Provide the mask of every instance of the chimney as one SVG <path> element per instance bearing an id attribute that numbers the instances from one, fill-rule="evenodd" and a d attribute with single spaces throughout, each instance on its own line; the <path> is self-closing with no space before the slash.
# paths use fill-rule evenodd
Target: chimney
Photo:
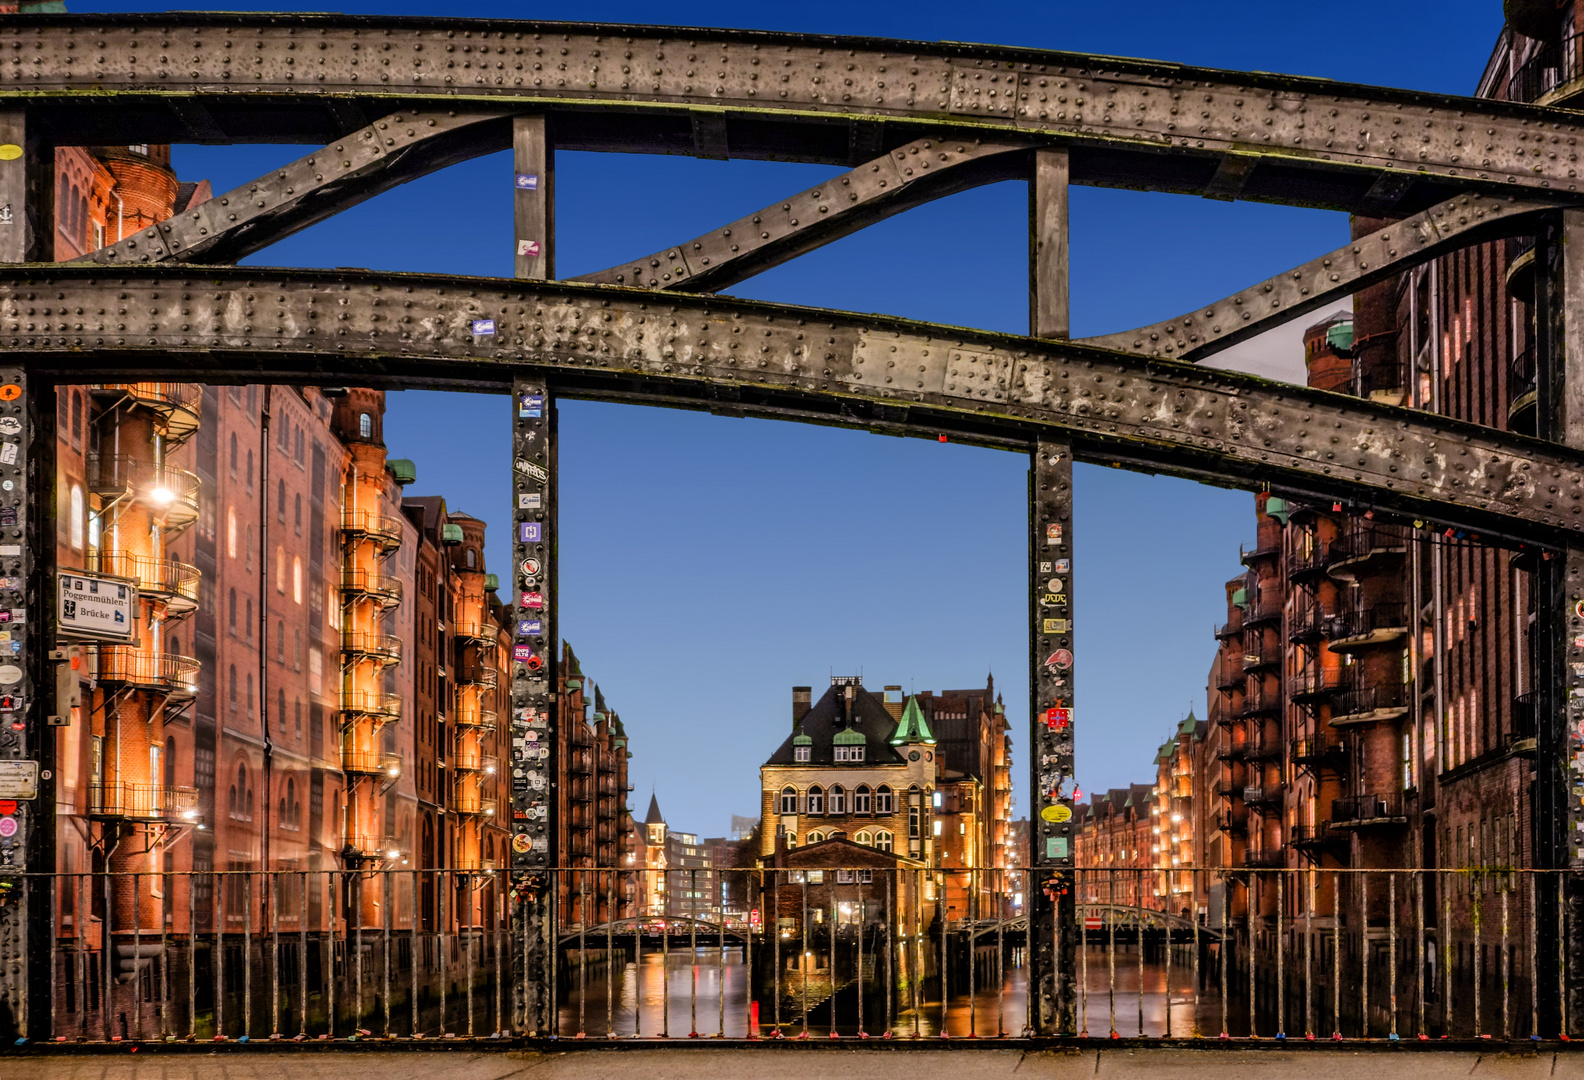
<path id="1" fill-rule="evenodd" d="M 901 685 L 889 685 L 884 687 L 884 700 L 885 708 L 894 721 L 900 721 L 904 711 L 905 705 Z"/>
<path id="2" fill-rule="evenodd" d="M 811 686 L 797 686 L 792 688 L 793 716 L 793 725 L 795 730 L 798 723 L 811 708 Z"/>

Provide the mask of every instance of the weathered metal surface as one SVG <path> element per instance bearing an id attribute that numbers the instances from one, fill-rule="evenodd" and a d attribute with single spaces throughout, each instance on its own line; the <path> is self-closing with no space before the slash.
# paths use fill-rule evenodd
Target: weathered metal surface
<path id="1" fill-rule="evenodd" d="M 1073 869 L 1076 865 L 1076 843 L 1073 712 L 1076 674 L 1073 625 L 1073 531 L 1072 448 L 1067 439 L 1041 437 L 1031 450 L 1029 503 L 1032 619 L 1030 788 L 1033 792 L 1028 865 L 1038 868 L 1030 892 L 1034 920 L 1032 944 L 1038 960 L 1032 1035 L 1075 1034 L 1075 902 Z"/>
<path id="2" fill-rule="evenodd" d="M 517 1031 L 544 1034 L 552 1029 L 555 1000 L 547 982 L 554 963 L 551 943 L 555 940 L 556 889 L 549 870 L 556 865 L 557 758 L 559 705 L 552 687 L 556 687 L 556 466 L 554 402 L 542 374 L 512 381 L 513 458 L 511 487 L 513 502 L 513 563 L 506 576 L 515 603 L 510 667 L 511 801 L 513 932 L 520 946 L 513 950 L 513 1005 Z"/>
<path id="3" fill-rule="evenodd" d="M 1357 290 L 1475 242 L 1520 232 L 1540 212 L 1557 208 L 1556 202 L 1472 194 L 1462 195 L 1368 235 L 1327 254 L 1203 308 L 1149 326 L 1082 339 L 1086 344 L 1195 362 L 1289 320 L 1351 295 Z"/>
<path id="4" fill-rule="evenodd" d="M 106 273 L 98 267 L 30 267 L 0 272 L 0 347 L 46 373 L 62 372 L 79 381 L 126 369 L 227 371 L 237 378 L 362 379 L 385 385 L 478 383 L 505 387 L 515 365 L 541 366 L 579 392 L 612 398 L 718 400 L 757 398 L 766 413 L 825 409 L 830 422 L 858 422 L 840 409 L 862 405 L 918 432 L 951 425 L 1023 441 L 1039 430 L 1066 430 L 1084 449 L 1226 482 L 1265 482 L 1307 491 L 1346 491 L 1355 500 L 1533 537 L 1584 530 L 1584 454 L 1572 449 L 1419 412 L 1255 378 L 1058 342 L 716 297 L 691 297 L 597 286 L 362 272 L 159 267 Z M 477 319 L 494 320 L 494 334 L 475 334 Z"/>
<path id="5" fill-rule="evenodd" d="M 843 174 L 684 243 L 572 280 L 689 292 L 717 291 L 922 202 L 972 187 L 1022 175 L 1023 157 L 1030 148 L 1027 142 L 944 137 L 915 140 Z"/>
<path id="6" fill-rule="evenodd" d="M 656 109 L 686 121 L 679 131 L 653 124 L 649 149 L 683 153 L 835 160 L 862 144 L 856 132 L 841 132 L 838 143 L 813 119 L 841 117 L 854 124 L 926 121 L 1178 159 L 1168 184 L 1227 191 L 1226 154 L 1259 159 L 1237 193 L 1355 207 L 1379 202 L 1381 174 L 1563 193 L 1579 191 L 1578 140 L 1584 121 L 1577 113 L 1427 93 L 1370 88 L 1322 80 L 992 46 L 737 31 L 556 23 L 327 16 L 182 13 L 134 16 L 43 16 L 8 20 L 0 29 L 0 95 L 24 96 L 53 119 L 65 117 L 69 98 L 92 97 L 98 123 L 119 124 L 117 141 L 261 140 L 319 130 L 367 102 L 510 101 L 568 117 L 571 142 L 556 133 L 560 146 L 636 148 L 646 135 L 611 118 Z M 271 112 L 247 126 L 248 100 L 269 100 Z M 1301 175 L 1319 170 L 1333 179 L 1307 187 Z M 1336 181 L 1336 172 L 1354 171 L 1359 185 Z"/>
<path id="7" fill-rule="evenodd" d="M 1029 184 L 1030 336 L 1042 338 L 1066 338 L 1070 336 L 1070 266 L 1069 195 L 1070 165 L 1069 154 L 1059 150 L 1041 150 L 1035 154 Z"/>
<path id="8" fill-rule="evenodd" d="M 541 115 L 526 115 L 513 118 L 514 177 L 514 276 L 521 279 L 546 280 L 555 278 L 554 181 L 553 148 L 548 141 L 545 118 Z"/>
<path id="9" fill-rule="evenodd" d="M 393 113 L 304 157 L 163 222 L 145 228 L 74 261 L 110 265 L 143 264 L 171 261 L 207 263 L 235 262 L 310 225 L 391 188 L 448 165 L 504 147 L 510 136 L 504 119 L 509 113 L 497 107 L 465 110 L 415 110 Z"/>

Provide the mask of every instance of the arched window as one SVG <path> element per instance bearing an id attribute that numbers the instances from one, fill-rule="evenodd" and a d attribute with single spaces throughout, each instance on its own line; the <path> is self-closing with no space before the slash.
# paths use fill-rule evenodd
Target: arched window
<path id="1" fill-rule="evenodd" d="M 228 591 L 228 622 L 229 630 L 234 636 L 237 626 L 237 595 L 234 587 Z"/>
<path id="2" fill-rule="evenodd" d="M 233 479 L 236 477 L 238 471 L 239 457 L 239 446 L 237 436 L 234 431 L 230 436 L 230 457 L 229 466 L 230 474 Z"/>
<path id="3" fill-rule="evenodd" d="M 233 663 L 229 668 L 229 703 L 231 712 L 235 713 L 238 703 L 238 683 L 236 666 Z"/>
<path id="4" fill-rule="evenodd" d="M 74 243 L 78 242 L 80 238 L 77 216 L 79 189 L 71 184 L 62 217 L 64 230 Z"/>
<path id="5" fill-rule="evenodd" d="M 251 491 L 253 487 L 254 475 L 254 457 L 252 449 L 249 449 L 247 453 L 245 482 L 248 490 Z"/>
<path id="6" fill-rule="evenodd" d="M 893 794 L 888 785 L 880 785 L 875 791 L 875 814 L 889 814 L 894 813 L 894 805 Z"/>
<path id="7" fill-rule="evenodd" d="M 303 603 L 302 590 L 302 575 L 303 569 L 301 556 L 294 556 L 292 570 L 292 593 L 294 602 L 298 605 Z"/>
<path id="8" fill-rule="evenodd" d="M 815 830 L 808 834 L 807 841 L 810 845 L 822 842 L 825 838 L 825 834 L 821 831 Z"/>
<path id="9" fill-rule="evenodd" d="M 868 785 L 860 785 L 855 791 L 853 797 L 853 814 L 869 814 L 871 810 L 871 793 Z"/>
<path id="10" fill-rule="evenodd" d="M 174 735 L 166 738 L 165 750 L 163 783 L 166 788 L 176 788 L 176 741 Z"/>
<path id="11" fill-rule="evenodd" d="M 472 569 L 476 567 L 476 562 L 477 558 L 475 549 L 471 546 L 466 549 L 465 556 L 466 567 Z"/>
<path id="12" fill-rule="evenodd" d="M 178 635 L 172 634 L 167 639 L 167 646 L 166 651 L 175 655 L 181 655 L 180 639 Z"/>
<path id="13" fill-rule="evenodd" d="M 788 850 L 795 849 L 798 845 L 798 836 L 794 833 L 788 833 L 785 837 L 785 845 Z"/>
<path id="14" fill-rule="evenodd" d="M 806 800 L 806 814 L 811 815 L 822 815 L 824 811 L 824 792 L 820 786 L 816 785 L 808 789 Z"/>
<path id="15" fill-rule="evenodd" d="M 302 733 L 302 700 L 297 698 L 294 702 L 294 734 L 300 740 Z"/>
<path id="16" fill-rule="evenodd" d="M 251 641 L 253 634 L 253 602 L 250 596 L 245 601 L 245 607 L 244 634 L 247 639 Z"/>
<path id="17" fill-rule="evenodd" d="M 857 844 L 864 846 L 870 846 L 873 842 L 873 835 L 865 829 L 857 833 L 854 839 Z"/>
<path id="18" fill-rule="evenodd" d="M 829 811 L 832 815 L 846 814 L 846 794 L 844 788 L 839 785 L 833 785 L 828 791 Z"/>
<path id="19" fill-rule="evenodd" d="M 82 392 L 73 390 L 71 397 L 71 436 L 75 444 L 80 444 L 83 437 L 83 428 L 84 400 Z"/>
<path id="20" fill-rule="evenodd" d="M 275 565 L 276 589 L 279 594 L 285 594 L 285 570 L 286 564 L 283 546 L 277 546 Z"/>
<path id="21" fill-rule="evenodd" d="M 91 231 L 91 224 L 87 194 L 85 191 L 79 198 L 79 223 L 82 230 L 84 248 L 92 247 L 92 241 L 88 238 Z"/>
<path id="22" fill-rule="evenodd" d="M 238 761 L 233 786 L 231 790 L 231 812 L 233 816 L 246 819 L 251 816 L 252 792 L 249 783 L 249 773 L 245 762 Z"/>
<path id="23" fill-rule="evenodd" d="M 358 424 L 359 437 L 367 439 L 372 437 L 372 418 L 369 413 L 365 412 L 359 415 Z"/>
<path id="24" fill-rule="evenodd" d="M 255 712 L 254 689 L 254 679 L 253 675 L 250 671 L 246 677 L 246 697 L 247 715 L 251 718 Z"/>
<path id="25" fill-rule="evenodd" d="M 780 808 L 779 813 L 785 815 L 795 815 L 797 811 L 797 793 L 795 789 L 789 786 L 782 789 L 780 796 Z"/>
<path id="26" fill-rule="evenodd" d="M 893 845 L 893 840 L 891 832 L 887 830 L 879 830 L 875 836 L 875 846 L 878 850 L 891 853 Z"/>
<path id="27" fill-rule="evenodd" d="M 294 496 L 294 529 L 299 535 L 302 529 L 302 503 L 301 494 L 299 493 Z"/>
<path id="28" fill-rule="evenodd" d="M 277 715 L 276 722 L 279 726 L 280 730 L 284 731 L 286 712 L 285 694 L 284 689 L 278 690 L 277 709 Z"/>
<path id="29" fill-rule="evenodd" d="M 284 479 L 278 480 L 277 497 L 277 504 L 276 509 L 278 522 L 284 524 L 286 520 L 286 497 Z"/>
<path id="30" fill-rule="evenodd" d="M 227 507 L 227 529 L 226 544 L 228 557 L 235 558 L 237 554 L 237 519 L 234 507 Z"/>
<path id="31" fill-rule="evenodd" d="M 70 543 L 73 549 L 80 550 L 84 547 L 85 503 L 83 488 L 75 483 L 71 486 L 69 498 L 69 519 L 68 530 Z"/>

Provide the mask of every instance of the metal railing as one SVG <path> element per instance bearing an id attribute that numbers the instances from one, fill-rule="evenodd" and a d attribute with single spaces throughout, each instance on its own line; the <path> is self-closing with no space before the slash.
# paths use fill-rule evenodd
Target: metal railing
<path id="1" fill-rule="evenodd" d="M 1380 602 L 1339 612 L 1332 619 L 1328 629 L 1332 650 L 1349 641 L 1354 641 L 1384 634 L 1398 634 L 1406 632 L 1409 625 L 1408 605 L 1398 602 Z"/>
<path id="2" fill-rule="evenodd" d="M 356 690 L 343 688 L 340 697 L 341 712 L 348 715 L 372 717 L 381 722 L 392 722 L 400 719 L 402 703 L 401 695 L 384 693 L 378 691 Z"/>
<path id="3" fill-rule="evenodd" d="M 1332 696 L 1331 721 L 1332 725 L 1362 722 L 1380 718 L 1379 714 L 1399 712 L 1407 708 L 1409 687 L 1399 682 L 1386 681 L 1377 684 L 1362 686 L 1350 685 Z"/>
<path id="4" fill-rule="evenodd" d="M 341 513 L 341 530 L 354 537 L 371 539 L 377 542 L 384 551 L 392 551 L 400 546 L 402 535 L 402 523 L 400 518 L 364 509 L 345 507 Z"/>
<path id="5" fill-rule="evenodd" d="M 99 551 L 91 561 L 96 572 L 136 580 L 141 593 L 165 599 L 169 607 L 192 611 L 198 603 L 201 574 L 198 568 L 174 559 L 165 559 L 111 549 Z"/>
<path id="6" fill-rule="evenodd" d="M 113 782 L 104 782 L 88 787 L 88 814 L 92 816 L 135 819 L 148 821 L 191 822 L 198 818 L 198 792 L 196 788 Z"/>
<path id="7" fill-rule="evenodd" d="M 342 851 L 356 869 L 33 875 L 54 952 L 35 1010 L 56 1042 L 484 1040 L 506 1047 L 514 1037 L 637 1041 L 685 1036 L 737 1039 L 1105 1038 L 1285 1039 L 1293 1043 L 1422 1041 L 1427 1048 L 1566 1038 L 1572 1021 L 1558 991 L 1575 981 L 1565 943 L 1577 917 L 1565 899 L 1578 883 L 1573 873 L 1493 867 L 1364 870 L 1282 866 L 1283 848 L 1258 848 L 1228 867 L 1174 866 L 1078 867 L 1053 880 L 1044 869 L 867 866 L 733 869 L 554 869 L 541 873 L 511 905 L 506 876 L 473 852 L 455 869 L 406 868 L 400 839 L 349 838 Z M 1056 949 L 1016 900 L 1055 882 L 1076 900 Z M 1072 991 L 1068 1011 L 1043 1021 L 1030 963 L 1049 963 Z M 522 964 L 529 998 L 514 1004 L 513 964 Z"/>
<path id="8" fill-rule="evenodd" d="M 1294 676 L 1288 680 L 1288 694 L 1294 702 L 1316 701 L 1332 695 L 1343 687 L 1343 680 L 1340 671 L 1323 671 L 1302 674 Z"/>
<path id="9" fill-rule="evenodd" d="M 148 652 L 131 646 L 114 646 L 100 645 L 97 649 L 96 678 L 101 682 L 123 683 L 139 688 L 166 692 L 175 695 L 188 696 L 197 694 L 200 662 L 193 658 L 173 654 Z"/>
<path id="10" fill-rule="evenodd" d="M 1332 809 L 1332 826 L 1345 826 L 1375 823 L 1396 823 L 1406 821 L 1402 792 L 1388 792 L 1349 796 L 1333 800 Z"/>
<path id="11" fill-rule="evenodd" d="M 358 750 L 344 747 L 341 751 L 340 758 L 343 771 L 350 773 L 384 776 L 394 780 L 401 775 L 402 767 L 401 757 L 396 754 L 370 750 Z"/>
<path id="12" fill-rule="evenodd" d="M 195 521 L 198 511 L 200 481 L 195 473 L 166 464 L 161 465 L 137 456 L 91 453 L 87 457 L 85 482 L 90 490 L 102 497 L 129 496 L 143 502 L 164 519 L 168 528 Z"/>
<path id="13" fill-rule="evenodd" d="M 456 715 L 456 722 L 459 727 L 474 728 L 486 731 L 492 730 L 496 727 L 497 715 L 496 710 L 484 708 L 475 703 L 466 703 L 459 706 Z"/>
<path id="14" fill-rule="evenodd" d="M 342 594 L 353 597 L 372 597 L 387 606 L 398 604 L 402 598 L 402 582 L 394 576 L 354 567 L 342 567 L 340 580 Z"/>
<path id="15" fill-rule="evenodd" d="M 1575 32 L 1563 36 L 1557 41 L 1536 44 L 1534 54 L 1509 78 L 1505 95 L 1507 100 L 1532 103 L 1559 88 L 1564 87 L 1584 76 L 1584 36 Z"/>
<path id="16" fill-rule="evenodd" d="M 1368 524 L 1356 525 L 1329 545 L 1329 565 L 1335 567 L 1362 559 L 1375 553 L 1405 551 L 1408 541 L 1408 530 L 1403 526 L 1372 522 Z"/>
<path id="17" fill-rule="evenodd" d="M 495 688 L 498 683 L 498 672 L 493 668 L 478 663 L 471 665 L 460 665 L 457 670 L 456 685 L 469 685 L 489 689 Z"/>
<path id="18" fill-rule="evenodd" d="M 493 645 L 497 644 L 501 628 L 496 623 L 488 622 L 455 621 L 451 625 L 454 634 L 457 638 L 485 645 Z"/>
<path id="19" fill-rule="evenodd" d="M 343 652 L 374 659 L 390 664 L 399 663 L 402 657 L 403 645 L 402 640 L 399 636 L 344 628 L 341 635 Z"/>
<path id="20" fill-rule="evenodd" d="M 1316 765 L 1345 760 L 1345 751 L 1340 741 L 1332 738 L 1315 737 L 1292 740 L 1290 755 L 1292 762 L 1299 765 Z"/>

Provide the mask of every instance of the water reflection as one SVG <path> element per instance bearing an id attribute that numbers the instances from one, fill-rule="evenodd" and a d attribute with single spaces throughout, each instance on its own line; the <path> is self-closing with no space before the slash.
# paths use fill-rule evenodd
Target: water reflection
<path id="1" fill-rule="evenodd" d="M 591 960 L 582 971 L 575 961 L 562 974 L 560 1036 L 708 1038 L 773 1037 L 778 1028 L 774 994 L 766 991 L 757 1003 L 752 1000 L 742 949 L 702 949 L 643 954 L 640 962 L 618 957 L 612 981 L 602 963 Z M 1140 965 L 1138 950 L 1119 944 L 1113 956 L 1104 946 L 1089 946 L 1080 957 L 1079 1021 L 1082 1029 L 1095 1036 L 1218 1034 L 1221 1030 L 1219 984 L 1208 971 L 1196 1005 L 1189 950 L 1174 950 L 1169 971 L 1163 954 Z M 810 978 L 807 1014 L 800 993 L 790 993 L 783 975 L 778 1029 L 785 1038 L 857 1036 L 861 1028 L 872 1037 L 939 1037 L 943 1020 L 938 983 L 927 982 L 916 1010 L 908 987 L 895 990 L 888 1005 L 884 984 L 869 971 L 861 999 L 855 981 L 844 984 L 833 997 L 820 972 Z M 944 1015 L 945 1030 L 952 1038 L 1021 1036 L 1027 1025 L 1027 973 L 1020 950 L 1009 954 L 998 973 L 993 955 L 975 974 L 975 993 L 968 995 L 966 973 L 954 970 Z M 1230 1015 L 1237 1035 L 1237 1008 Z"/>

